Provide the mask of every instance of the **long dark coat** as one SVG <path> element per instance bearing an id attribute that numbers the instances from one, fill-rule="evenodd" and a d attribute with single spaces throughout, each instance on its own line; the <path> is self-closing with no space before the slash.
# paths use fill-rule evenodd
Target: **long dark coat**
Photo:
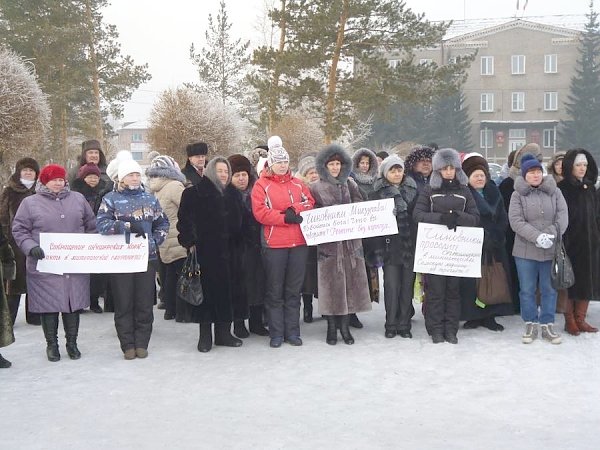
<path id="1" fill-rule="evenodd" d="M 343 315 L 371 310 L 371 305 L 364 257 L 361 239 L 318 244 L 318 275 L 319 311 L 321 315 Z M 321 207 L 344 204 L 353 203 L 362 201 L 362 196 L 357 185 L 353 180 L 348 178 L 351 168 L 351 158 L 340 146 L 332 145 L 327 147 L 319 153 L 316 159 L 316 168 L 321 180 L 312 183 L 309 187 L 315 201 L 315 207 Z M 325 167 L 329 157 L 337 153 L 343 158 L 341 171 L 337 178 L 333 178 Z"/>
<path id="2" fill-rule="evenodd" d="M 22 201 L 35 193 L 35 182 L 30 189 L 23 185 L 20 180 L 20 172 L 12 175 L 9 179 L 0 196 L 0 221 L 4 233 L 7 238 L 15 256 L 16 267 L 17 271 L 15 280 L 9 280 L 7 283 L 7 295 L 20 295 L 27 292 L 26 283 L 26 258 L 14 239 L 12 233 L 12 224 L 17 211 Z"/>
<path id="3" fill-rule="evenodd" d="M 3 286 L 0 290 L 0 348 L 7 346 L 14 342 L 14 336 L 11 316 L 9 310 Z M 0 227 L 0 285 L 3 284 L 4 279 L 3 264 L 7 264 L 14 263 L 14 257 L 8 241 Z"/>
<path id="4" fill-rule="evenodd" d="M 234 317 L 234 299 L 236 294 L 242 291 L 242 281 L 240 273 L 232 273 L 233 262 L 242 259 L 238 252 L 241 233 L 242 219 L 241 204 L 237 190 L 231 185 L 227 185 L 222 193 L 208 177 L 204 175 L 196 185 L 186 188 L 182 195 L 178 217 L 179 242 L 185 249 L 195 245 L 201 272 L 201 277 L 204 295 L 204 301 L 200 306 L 192 307 L 192 321 L 200 323 L 228 322 L 245 317 Z M 239 302 L 243 305 L 247 301 Z"/>
<path id="5" fill-rule="evenodd" d="M 508 217 L 504 205 L 503 199 L 498 188 L 493 181 L 488 180 L 483 190 L 483 196 L 469 186 L 480 214 L 480 225 L 484 230 L 484 238 L 482 258 L 482 265 L 487 264 L 493 261 L 501 262 L 507 275 L 506 279 L 501 281 L 510 285 L 509 263 L 505 245 L 506 230 L 508 226 Z M 491 317 L 514 314 L 512 302 L 498 305 L 491 305 L 481 308 L 475 304 L 477 279 L 473 278 L 462 278 L 460 286 L 461 300 L 461 320 L 477 320 Z"/>
<path id="6" fill-rule="evenodd" d="M 24 254 L 29 255 L 30 250 L 39 245 L 39 236 L 41 232 L 52 233 L 96 233 L 96 219 L 88 203 L 80 193 L 70 191 L 67 185 L 58 195 L 52 194 L 44 185 L 37 187 L 37 194 L 24 199 L 14 219 L 12 230 L 14 238 Z M 90 302 L 89 289 L 89 274 L 68 274 L 58 275 L 36 271 L 37 261 L 34 257 L 27 256 L 26 264 L 27 272 L 27 290 L 29 298 L 29 311 L 35 313 L 72 312 L 89 307 Z"/>
<path id="7" fill-rule="evenodd" d="M 563 173 L 564 179 L 558 183 L 558 187 L 561 191 L 568 206 L 569 225 L 563 235 L 565 248 L 573 266 L 575 277 L 575 284 L 568 291 L 570 300 L 600 300 L 600 234 L 599 217 L 597 213 L 598 205 L 598 195 L 595 190 L 595 185 L 598 174 L 598 168 L 592 156 L 588 151 L 582 149 L 568 150 L 563 162 Z M 586 175 L 582 181 L 577 180 L 572 173 L 575 157 L 579 154 L 584 154 L 588 162 Z"/>

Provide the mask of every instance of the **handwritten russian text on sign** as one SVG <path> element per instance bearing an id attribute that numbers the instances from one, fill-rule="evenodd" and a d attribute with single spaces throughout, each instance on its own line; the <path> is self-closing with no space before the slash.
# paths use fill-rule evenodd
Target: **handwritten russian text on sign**
<path id="1" fill-rule="evenodd" d="M 371 201 L 325 207 L 302 212 L 303 221 L 300 226 L 308 245 L 316 245 L 322 243 L 364 238 L 385 235 L 398 234 L 396 219 L 393 213 L 394 205 L 394 199 L 384 199 Z"/>
<path id="2" fill-rule="evenodd" d="M 40 245 L 45 254 L 45 258 L 37 262 L 37 271 L 57 274 L 70 273 L 122 273 L 143 272 L 147 270 L 148 260 L 148 240 L 143 238 L 137 238 L 132 234 L 130 244 L 125 244 L 125 235 L 112 235 L 108 236 L 96 234 L 58 233 L 40 233 Z"/>
<path id="3" fill-rule="evenodd" d="M 419 223 L 415 256 L 414 272 L 421 273 L 471 278 L 481 278 L 481 260 L 484 232 L 482 228 L 470 227 L 457 227 L 456 231 L 450 230 L 444 225 L 440 225 L 424 223 Z"/>

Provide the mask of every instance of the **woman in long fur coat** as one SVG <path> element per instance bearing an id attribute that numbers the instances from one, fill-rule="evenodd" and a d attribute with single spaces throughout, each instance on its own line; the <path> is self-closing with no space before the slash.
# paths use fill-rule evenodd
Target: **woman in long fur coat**
<path id="1" fill-rule="evenodd" d="M 345 344 L 353 344 L 354 340 L 349 331 L 350 314 L 371 310 L 371 305 L 361 239 L 349 240 L 319 244 L 318 249 L 319 310 L 321 315 L 326 316 L 328 324 L 326 343 L 334 345 L 337 341 L 336 325 L 338 324 Z M 320 151 L 316 158 L 316 166 L 320 180 L 310 185 L 310 189 L 315 201 L 316 208 L 358 202 L 362 201 L 362 196 L 356 183 L 349 176 L 352 166 L 351 158 L 343 148 L 333 143 Z"/>

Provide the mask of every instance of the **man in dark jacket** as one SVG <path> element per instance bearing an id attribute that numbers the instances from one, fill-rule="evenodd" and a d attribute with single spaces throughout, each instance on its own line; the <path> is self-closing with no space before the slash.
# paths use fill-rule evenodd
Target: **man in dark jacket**
<path id="1" fill-rule="evenodd" d="M 185 166 L 182 171 L 188 181 L 194 186 L 198 184 L 202 178 L 206 162 L 206 156 L 208 152 L 208 145 L 203 142 L 195 142 L 187 145 L 186 150 L 187 157 L 188 159 Z"/>
<path id="2" fill-rule="evenodd" d="M 107 173 L 106 174 L 107 164 L 106 157 L 101 148 L 101 144 L 96 138 L 82 142 L 82 151 L 78 160 L 78 164 L 69 171 L 68 179 L 70 186 L 77 178 L 79 169 L 86 164 L 95 164 L 98 168 L 100 172 L 100 178 L 105 181 L 112 191 L 113 183 Z"/>

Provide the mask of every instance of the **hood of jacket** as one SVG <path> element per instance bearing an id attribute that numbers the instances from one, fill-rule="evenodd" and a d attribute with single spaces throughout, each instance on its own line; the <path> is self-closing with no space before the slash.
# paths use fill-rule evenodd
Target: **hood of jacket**
<path id="1" fill-rule="evenodd" d="M 582 183 L 593 187 L 597 181 L 598 173 L 598 167 L 592 155 L 586 149 L 576 148 L 568 151 L 564 157 L 562 165 L 562 175 L 565 180 L 574 186 L 582 184 Z M 585 154 L 588 164 L 586 173 L 582 182 L 576 179 L 572 173 L 575 159 L 578 154 Z"/>
<path id="2" fill-rule="evenodd" d="M 533 187 L 527 183 L 525 179 L 521 176 L 518 176 L 515 180 L 514 187 L 515 191 L 521 195 L 525 196 L 537 189 L 550 195 L 554 193 L 557 188 L 556 182 L 551 175 L 543 176 L 542 183 L 537 187 Z"/>
<path id="3" fill-rule="evenodd" d="M 372 184 L 375 180 L 377 178 L 379 166 L 375 153 L 369 149 L 365 148 L 359 148 L 352 156 L 352 176 L 358 183 L 365 184 Z M 359 172 L 358 165 L 363 155 L 369 158 L 369 170 L 365 173 Z"/>
<path id="4" fill-rule="evenodd" d="M 316 169 L 321 180 L 326 181 L 332 184 L 345 184 L 352 170 L 352 160 L 351 158 L 344 148 L 337 144 L 331 144 L 321 150 L 316 157 Z M 327 162 L 329 158 L 336 154 L 340 155 L 341 161 L 341 169 L 337 178 L 334 178 L 329 172 L 327 168 Z"/>

